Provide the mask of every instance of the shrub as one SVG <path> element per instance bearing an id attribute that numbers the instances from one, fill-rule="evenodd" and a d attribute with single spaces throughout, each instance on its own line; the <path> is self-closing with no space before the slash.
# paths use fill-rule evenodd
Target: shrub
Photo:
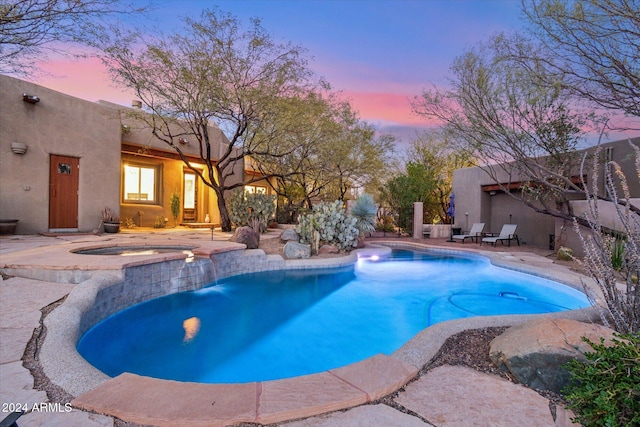
<path id="1" fill-rule="evenodd" d="M 377 221 L 376 229 L 379 231 L 388 232 L 394 232 L 395 230 L 395 222 L 393 216 L 389 215 L 385 215 Z"/>
<path id="2" fill-rule="evenodd" d="M 259 228 L 258 232 L 264 232 L 275 212 L 275 196 L 257 193 L 246 193 L 241 187 L 230 192 L 226 199 L 228 205 L 230 218 L 235 227 L 248 226 Z"/>
<path id="3" fill-rule="evenodd" d="M 351 215 L 356 219 L 356 223 L 355 227 L 359 230 L 360 234 L 363 234 L 375 231 L 376 225 L 376 217 L 378 208 L 373 199 L 373 197 L 367 194 L 362 194 L 355 202 L 351 209 Z"/>
<path id="4" fill-rule="evenodd" d="M 153 225 L 154 228 L 165 228 L 166 224 L 165 217 L 162 215 L 161 215 L 157 217 L 156 218 Z"/>
<path id="5" fill-rule="evenodd" d="M 300 217 L 296 230 L 300 237 L 301 242 L 310 243 L 315 254 L 317 253 L 321 243 L 328 243 L 333 244 L 342 250 L 350 250 L 357 242 L 359 231 L 355 226 L 357 221 L 354 217 L 347 215 L 341 201 L 338 200 L 332 203 L 323 203 L 315 205 L 311 213 Z"/>
<path id="6" fill-rule="evenodd" d="M 133 219 L 129 217 L 125 217 L 122 221 L 122 226 L 125 228 L 131 229 L 136 227 L 136 225 Z"/>
<path id="7" fill-rule="evenodd" d="M 180 195 L 178 192 L 174 192 L 171 196 L 170 201 L 170 207 L 174 221 L 174 226 L 177 226 L 177 218 L 179 217 L 180 211 Z"/>
<path id="8" fill-rule="evenodd" d="M 611 263 L 612 267 L 615 271 L 619 271 L 623 268 L 625 253 L 625 242 L 620 238 L 616 238 L 612 240 L 611 257 Z"/>
<path id="9" fill-rule="evenodd" d="M 599 309 L 603 323 L 620 333 L 640 333 L 640 285 L 637 280 L 640 269 L 640 224 L 636 207 L 627 201 L 632 200 L 631 184 L 616 161 L 605 162 L 605 172 L 606 192 L 611 200 L 611 206 L 615 208 L 616 215 L 605 220 L 605 210 L 599 209 L 599 188 L 597 183 L 602 181 L 597 172 L 601 169 L 598 162 L 601 157 L 601 146 L 594 155 L 590 178 L 592 189 L 584 185 L 588 209 L 583 218 L 589 225 L 590 231 L 586 234 L 575 218 L 574 227 L 581 240 L 585 254 L 581 263 L 595 282 L 596 290 L 592 290 L 590 286 L 585 286 L 585 292 L 595 307 Z M 635 153 L 635 173 L 631 178 L 635 181 L 640 175 L 640 148 L 628 141 Z M 609 223 L 612 219 L 619 220 L 619 228 L 625 232 L 616 231 L 604 226 L 603 223 Z"/>
<path id="10" fill-rule="evenodd" d="M 602 338 L 600 344 L 596 344 L 585 338 L 582 339 L 593 347 L 594 352 L 585 353 L 588 362 L 573 360 L 565 365 L 571 375 L 571 384 L 565 388 L 564 393 L 570 409 L 574 410 L 576 417 L 573 421 L 590 426 L 640 426 L 640 334 L 618 335 L 619 339 L 613 339 L 614 345 L 607 347 Z"/>

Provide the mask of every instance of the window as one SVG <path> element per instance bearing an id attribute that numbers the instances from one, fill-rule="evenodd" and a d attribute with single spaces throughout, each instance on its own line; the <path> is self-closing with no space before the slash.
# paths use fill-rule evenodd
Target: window
<path id="1" fill-rule="evenodd" d="M 124 191 L 123 198 L 125 202 L 142 203 L 156 203 L 157 198 L 158 168 L 156 167 L 132 165 L 124 165 Z"/>

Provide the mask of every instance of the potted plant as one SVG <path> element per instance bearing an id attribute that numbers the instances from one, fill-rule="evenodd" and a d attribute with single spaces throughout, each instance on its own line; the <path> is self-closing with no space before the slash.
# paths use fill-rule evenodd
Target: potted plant
<path id="1" fill-rule="evenodd" d="M 107 233 L 115 233 L 119 232 L 120 225 L 121 223 L 119 217 L 115 216 L 109 207 L 105 207 L 102 213 L 104 232 Z"/>

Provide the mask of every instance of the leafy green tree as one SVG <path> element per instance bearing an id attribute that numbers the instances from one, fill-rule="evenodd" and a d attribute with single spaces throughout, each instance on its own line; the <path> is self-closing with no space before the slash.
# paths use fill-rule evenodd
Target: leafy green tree
<path id="1" fill-rule="evenodd" d="M 132 89 L 150 114 L 141 116 L 151 128 L 153 135 L 175 150 L 186 165 L 208 186 L 216 192 L 222 230 L 231 231 L 231 223 L 225 201 L 225 192 L 255 181 L 261 177 L 250 177 L 243 182 L 233 181 L 234 172 L 246 157 L 281 157 L 288 154 L 289 147 L 279 143 L 281 136 L 288 131 L 283 126 L 291 123 L 271 117 L 278 112 L 273 107 L 282 97 L 291 98 L 307 91 L 312 74 L 309 70 L 301 48 L 290 44 L 277 43 L 262 27 L 259 20 L 253 20 L 248 29 L 244 29 L 234 16 L 215 10 L 204 10 L 199 20 L 185 19 L 185 26 L 171 36 L 144 40 L 139 35 L 114 32 L 114 38 L 99 40 L 105 63 L 117 82 Z M 176 142 L 183 136 L 194 136 L 198 143 L 200 160 L 207 168 L 203 171 L 194 167 Z M 221 147 L 214 146 L 209 132 L 214 121 L 227 135 L 229 143 Z"/>
<path id="2" fill-rule="evenodd" d="M 410 229 L 413 212 L 413 202 L 421 202 L 429 206 L 434 203 L 432 198 L 433 190 L 437 184 L 437 178 L 424 164 L 413 162 L 408 162 L 405 168 L 405 172 L 401 173 L 387 181 L 380 191 L 382 200 L 390 206 L 395 212 L 397 226 L 406 231 Z"/>
<path id="3" fill-rule="evenodd" d="M 468 151 L 454 149 L 455 144 L 450 141 L 440 131 L 433 131 L 425 132 L 412 141 L 407 154 L 409 160 L 424 166 L 432 176 L 433 187 L 424 206 L 425 223 L 438 222 L 448 223 L 452 220 L 448 216 L 447 212 L 449 205 L 449 197 L 452 191 L 453 170 L 476 165 Z"/>

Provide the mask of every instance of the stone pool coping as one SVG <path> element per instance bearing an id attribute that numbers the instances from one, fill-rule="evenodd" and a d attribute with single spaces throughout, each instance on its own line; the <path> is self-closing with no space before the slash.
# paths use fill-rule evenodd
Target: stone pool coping
<path id="1" fill-rule="evenodd" d="M 370 402 L 396 390 L 414 377 L 420 368 L 430 360 L 449 336 L 463 330 L 491 326 L 510 326 L 542 315 L 480 317 L 446 322 L 427 328 L 390 356 L 378 355 L 355 364 L 318 374 L 282 380 L 243 384 L 201 384 L 162 380 L 126 374 L 111 379 L 87 363 L 75 350 L 77 332 L 69 325 L 78 324 L 83 305 L 92 303 L 90 292 L 80 298 L 77 294 L 91 287 L 82 282 L 69 296 L 65 304 L 51 313 L 45 320 L 48 333 L 40 357 L 45 373 L 53 382 L 77 397 L 72 403 L 77 407 L 111 415 L 143 424 L 164 425 L 224 425 L 237 422 L 269 423 L 305 417 Z M 537 256 L 520 253 L 491 253 L 475 250 L 462 250 L 391 241 L 383 243 L 390 246 L 411 246 L 455 253 L 475 252 L 489 257 L 494 264 L 554 279 L 577 288 L 582 286 L 577 274 L 550 267 L 546 262 L 543 266 L 523 266 L 523 257 L 530 261 Z M 567 317 L 579 320 L 592 320 L 596 311 L 587 309 L 556 313 L 551 317 Z M 90 280 L 99 281 L 120 280 L 117 267 L 110 265 L 107 271 L 94 272 Z M 318 267 L 317 260 L 293 262 L 299 268 Z M 213 253 L 238 250 L 236 246 L 221 248 L 217 246 Z M 340 264 L 346 260 L 333 258 L 331 262 L 322 260 L 321 264 Z M 166 258 L 167 254 L 148 255 L 155 261 Z M 65 268 L 76 268 L 77 264 L 67 264 Z"/>

